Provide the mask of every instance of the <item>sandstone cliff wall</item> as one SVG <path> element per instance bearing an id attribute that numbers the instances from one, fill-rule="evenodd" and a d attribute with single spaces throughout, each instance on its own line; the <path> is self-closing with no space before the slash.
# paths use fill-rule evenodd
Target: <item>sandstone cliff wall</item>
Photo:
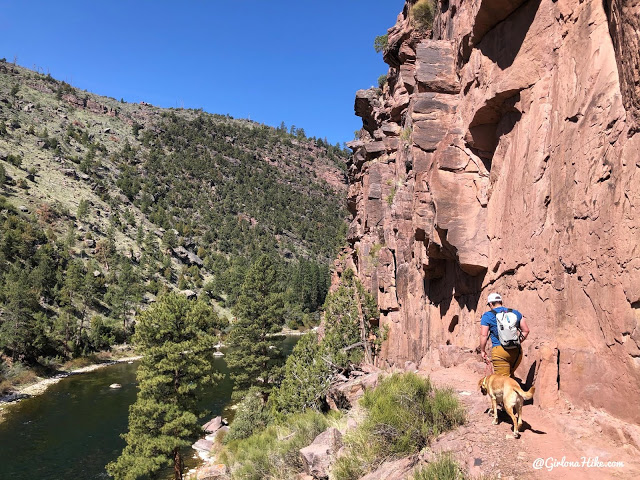
<path id="1" fill-rule="evenodd" d="M 362 90 L 356 94 L 355 111 L 363 120 L 362 139 L 351 143 L 355 155 L 349 167 L 350 189 L 348 202 L 353 218 L 341 264 L 354 266 L 363 282 L 377 295 L 382 323 L 390 328 L 380 363 L 402 365 L 407 361 L 432 361 L 443 344 L 473 349 L 478 345 L 479 322 L 489 292 L 500 291 L 507 305 L 524 312 L 532 331 L 519 372 L 522 378 L 538 366 L 537 401 L 543 406 L 575 406 L 602 408 L 629 421 L 640 422 L 640 411 L 635 404 L 640 394 L 640 135 L 636 134 L 639 112 L 638 1 L 544 0 L 440 0 L 432 32 L 419 33 L 413 26 L 410 0 L 389 32 L 389 43 L 383 57 L 390 66 L 387 84 L 382 91 Z"/>

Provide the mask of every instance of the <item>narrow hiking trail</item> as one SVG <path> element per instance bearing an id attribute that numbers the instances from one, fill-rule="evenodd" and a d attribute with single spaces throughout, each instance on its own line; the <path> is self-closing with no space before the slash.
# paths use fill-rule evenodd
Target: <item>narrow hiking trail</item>
<path id="1" fill-rule="evenodd" d="M 490 404 L 489 398 L 482 395 L 478 388 L 478 381 L 482 376 L 464 364 L 453 367 L 418 371 L 420 375 L 429 376 L 434 384 L 440 387 L 451 386 L 457 393 L 467 409 L 467 422 L 457 429 L 442 435 L 432 444 L 432 452 L 452 451 L 461 465 L 465 466 L 472 477 L 512 479 L 549 479 L 560 478 L 567 480 L 635 479 L 640 478 L 640 453 L 633 445 L 625 445 L 603 432 L 603 428 L 597 420 L 602 417 L 602 413 L 577 410 L 566 413 L 555 410 L 544 410 L 529 402 L 523 408 L 524 427 L 519 439 L 513 438 L 511 421 L 506 413 L 499 412 L 499 425 L 493 425 L 488 409 Z M 624 462 L 624 467 L 594 466 L 594 462 Z M 564 465 L 554 465 L 554 461 L 562 462 L 564 457 Z M 592 461 L 591 466 L 583 465 L 583 461 Z M 615 434 L 615 425 L 610 428 Z M 571 465 L 566 462 L 578 462 Z"/>

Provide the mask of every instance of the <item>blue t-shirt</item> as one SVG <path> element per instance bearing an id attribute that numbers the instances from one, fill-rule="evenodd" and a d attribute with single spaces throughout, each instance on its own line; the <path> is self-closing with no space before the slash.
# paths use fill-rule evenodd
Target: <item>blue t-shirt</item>
<path id="1" fill-rule="evenodd" d="M 487 311 L 482 315 L 481 320 L 481 326 L 489 326 L 489 330 L 490 338 L 492 343 L 492 347 L 501 346 L 498 334 L 497 323 L 496 316 L 491 311 Z M 522 315 L 521 313 L 514 309 L 510 310 L 516 315 L 517 319 L 516 326 L 519 328 Z M 497 313 L 506 312 L 508 308 L 501 306 L 494 309 Z"/>

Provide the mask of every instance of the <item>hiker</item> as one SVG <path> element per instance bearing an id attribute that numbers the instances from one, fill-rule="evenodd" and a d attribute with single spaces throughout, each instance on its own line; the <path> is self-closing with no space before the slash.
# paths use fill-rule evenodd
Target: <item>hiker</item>
<path id="1" fill-rule="evenodd" d="M 490 335 L 492 344 L 491 353 L 491 360 L 495 374 L 512 377 L 522 359 L 522 351 L 521 342 L 527 338 L 530 332 L 528 326 L 521 313 L 516 310 L 504 307 L 502 303 L 502 297 L 497 293 L 490 293 L 487 303 L 490 309 L 481 316 L 480 350 L 483 360 L 489 364 L 489 360 L 486 351 L 487 340 Z"/>

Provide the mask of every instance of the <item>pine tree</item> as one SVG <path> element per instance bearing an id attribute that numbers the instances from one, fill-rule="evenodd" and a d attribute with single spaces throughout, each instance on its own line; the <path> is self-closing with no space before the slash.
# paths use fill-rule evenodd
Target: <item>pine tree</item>
<path id="1" fill-rule="evenodd" d="M 381 334 L 373 328 L 369 320 L 377 318 L 377 307 L 372 295 L 366 292 L 351 270 L 347 270 L 343 275 L 338 289 L 328 295 L 324 305 L 325 336 L 323 342 L 326 356 L 336 368 L 347 369 L 353 364 L 357 364 L 362 360 L 364 352 L 367 361 L 372 362 L 371 343 L 373 339 L 370 337 L 378 338 Z M 360 348 L 352 348 L 358 344 Z"/>
<path id="2" fill-rule="evenodd" d="M 126 333 L 129 312 L 134 305 L 139 301 L 141 294 L 139 274 L 135 271 L 131 263 L 127 260 L 122 259 L 117 277 L 110 286 L 105 298 L 112 306 L 112 315 L 116 318 L 121 318 L 123 323 L 123 329 Z"/>
<path id="3" fill-rule="evenodd" d="M 129 430 L 123 437 L 127 443 L 120 457 L 106 466 L 108 473 L 118 480 L 133 480 L 153 475 L 173 462 L 174 479 L 182 479 L 183 462 L 180 449 L 191 444 L 201 431 L 198 420 L 203 413 L 197 404 L 203 387 L 220 380 L 213 368 L 213 346 L 218 342 L 217 332 L 222 326 L 215 312 L 203 302 L 193 302 L 180 295 L 170 293 L 160 298 L 158 302 L 140 315 L 133 339 L 143 357 L 137 376 L 139 390 L 136 401 L 129 409 Z"/>
<path id="4" fill-rule="evenodd" d="M 13 360 L 23 360 L 30 362 L 36 359 L 39 352 L 35 350 L 34 340 L 39 334 L 38 322 L 35 316 L 39 309 L 39 303 L 29 282 L 27 272 L 15 265 L 8 271 L 3 290 L 0 294 L 0 300 L 3 306 L 0 316 L 0 347 L 12 356 Z"/>
<path id="5" fill-rule="evenodd" d="M 241 292 L 234 309 L 237 319 L 232 326 L 228 341 L 231 348 L 226 358 L 227 364 L 231 370 L 235 383 L 236 396 L 253 386 L 258 386 L 265 395 L 269 391 L 283 362 L 282 350 L 273 345 L 274 341 L 269 335 L 280 331 L 283 322 L 284 306 L 283 295 L 278 291 L 277 270 L 267 255 L 262 255 L 250 268 L 241 287 Z"/>
<path id="6" fill-rule="evenodd" d="M 323 358 L 324 354 L 322 345 L 318 343 L 317 335 L 313 334 L 303 335 L 294 348 L 292 353 L 287 359 L 284 371 L 284 377 L 282 382 L 270 398 L 272 410 L 279 415 L 301 412 L 311 409 L 321 411 L 324 403 L 324 397 L 330 385 L 332 371 L 329 365 Z"/>
<path id="7" fill-rule="evenodd" d="M 378 310 L 373 296 L 364 289 L 351 270 L 346 270 L 337 289 L 328 295 L 324 304 L 324 335 L 320 343 L 315 335 L 309 334 L 302 337 L 287 359 L 281 383 L 269 398 L 271 409 L 275 415 L 279 416 L 311 409 L 320 411 L 324 406 L 324 400 L 333 374 L 343 372 L 361 361 L 364 353 L 370 363 L 372 352 L 383 338 L 378 329 L 370 322 L 378 318 Z"/>

